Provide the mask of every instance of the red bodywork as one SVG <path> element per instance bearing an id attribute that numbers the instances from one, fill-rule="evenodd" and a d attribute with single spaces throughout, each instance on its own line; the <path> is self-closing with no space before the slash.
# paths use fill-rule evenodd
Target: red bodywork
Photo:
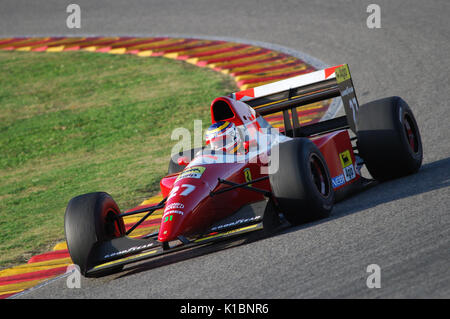
<path id="1" fill-rule="evenodd" d="M 197 161 L 195 157 L 192 162 L 179 174 L 172 174 L 162 179 L 160 183 L 162 195 L 167 198 L 158 238 L 162 243 L 174 240 L 181 235 L 186 237 L 201 233 L 208 229 L 212 224 L 233 214 L 244 205 L 264 200 L 264 195 L 243 188 L 239 188 L 213 196 L 209 194 L 227 186 L 218 182 L 219 178 L 240 184 L 266 175 L 261 172 L 261 167 L 268 164 L 263 160 L 227 163 L 213 163 L 198 165 L 191 165 Z M 358 180 L 360 176 L 356 171 L 355 158 L 347 129 L 317 136 L 311 138 L 323 154 L 329 169 L 335 191 Z M 254 110 L 245 103 L 226 97 L 221 97 L 214 100 L 211 105 L 212 122 L 223 120 L 232 121 L 237 126 L 245 127 L 250 137 L 250 144 L 252 144 L 251 136 L 257 133 L 264 134 L 257 120 L 257 116 Z M 271 191 L 270 183 L 268 179 L 257 183 L 256 187 Z M 258 155 L 264 160 L 265 152 L 261 151 Z M 224 112 L 227 106 L 232 113 Z M 228 114 L 224 119 L 222 114 Z M 284 162 L 280 159 L 280 166 Z M 343 168 L 347 167 L 347 173 Z M 282 137 L 286 140 L 290 138 Z"/>

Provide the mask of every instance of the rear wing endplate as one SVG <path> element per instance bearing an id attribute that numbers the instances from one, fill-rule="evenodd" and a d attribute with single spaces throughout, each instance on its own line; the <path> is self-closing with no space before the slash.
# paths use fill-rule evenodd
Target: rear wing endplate
<path id="1" fill-rule="evenodd" d="M 319 133 L 344 128 L 350 128 L 355 134 L 357 129 L 357 114 L 359 106 L 356 96 L 349 68 L 347 64 L 343 64 L 272 83 L 241 91 L 231 94 L 232 98 L 244 102 L 253 108 L 259 115 L 266 115 L 282 111 L 284 120 L 284 126 L 285 132 L 292 132 L 292 136 L 308 136 Z M 296 108 L 335 97 L 341 97 L 344 107 L 346 115 L 334 119 L 300 127 Z M 292 123 L 291 121 L 289 112 L 292 112 Z"/>

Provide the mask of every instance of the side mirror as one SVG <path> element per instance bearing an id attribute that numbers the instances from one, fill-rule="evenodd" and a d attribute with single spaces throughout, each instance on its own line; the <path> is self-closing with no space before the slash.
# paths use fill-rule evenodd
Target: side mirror
<path id="1" fill-rule="evenodd" d="M 189 164 L 189 160 L 186 156 L 183 156 L 179 157 L 177 161 L 178 163 L 178 165 L 183 166 L 187 166 Z"/>

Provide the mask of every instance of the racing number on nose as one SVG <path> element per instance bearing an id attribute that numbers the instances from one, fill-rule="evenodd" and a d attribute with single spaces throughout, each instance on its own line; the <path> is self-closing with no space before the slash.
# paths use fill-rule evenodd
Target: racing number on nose
<path id="1" fill-rule="evenodd" d="M 182 184 L 180 188 L 180 186 L 175 186 L 171 191 L 168 197 L 168 199 L 169 199 L 177 194 L 177 193 L 181 188 L 185 188 L 184 189 L 180 194 L 180 196 L 186 196 L 195 190 L 195 186 L 194 185 L 186 184 Z"/>

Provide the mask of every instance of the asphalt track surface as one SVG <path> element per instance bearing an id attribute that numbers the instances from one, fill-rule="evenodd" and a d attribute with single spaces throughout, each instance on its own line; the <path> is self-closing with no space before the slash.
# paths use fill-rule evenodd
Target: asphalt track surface
<path id="1" fill-rule="evenodd" d="M 81 279 L 81 289 L 67 289 L 66 277 L 59 278 L 19 296 L 23 298 L 359 298 L 450 298 L 450 147 L 449 130 L 450 1 L 375 1 L 381 7 L 381 29 L 370 29 L 366 27 L 367 7 L 372 1 L 188 1 L 75 1 L 82 9 L 81 30 L 71 30 L 66 27 L 66 6 L 71 2 L 3 0 L 0 4 L 0 37 L 54 35 L 185 35 L 235 38 L 272 43 L 304 52 L 330 65 L 349 63 L 360 103 L 387 96 L 399 95 L 407 101 L 415 114 L 421 131 L 424 148 L 423 166 L 418 174 L 382 184 L 336 205 L 330 218 L 303 226 L 286 229 L 269 238 L 218 250 L 208 248 L 134 265 L 119 274 L 98 279 Z M 381 288 L 370 289 L 366 286 L 367 268 L 372 263 L 381 267 Z"/>

